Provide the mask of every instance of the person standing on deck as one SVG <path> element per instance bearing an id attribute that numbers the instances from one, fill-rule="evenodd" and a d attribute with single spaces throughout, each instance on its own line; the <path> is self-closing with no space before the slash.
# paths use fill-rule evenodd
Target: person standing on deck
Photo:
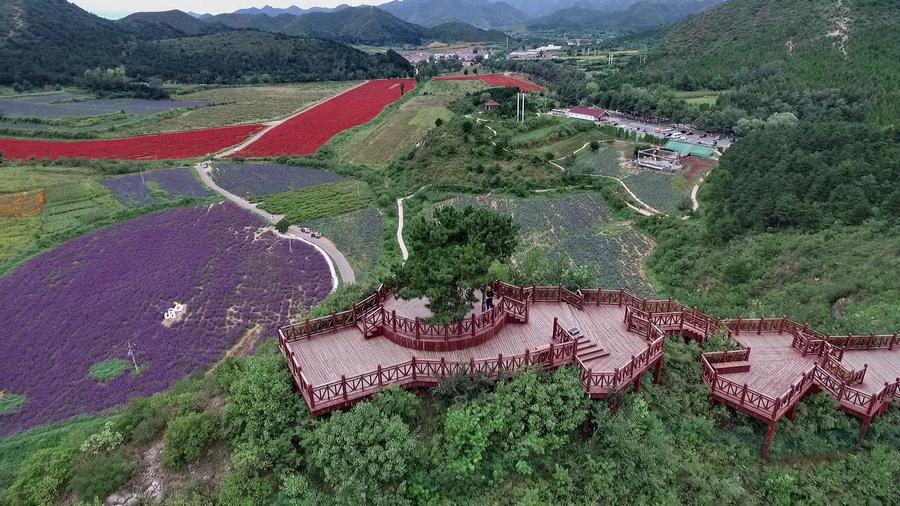
<path id="1" fill-rule="evenodd" d="M 493 309 L 494 305 L 493 301 L 494 295 L 493 286 L 488 285 L 486 293 L 485 304 L 487 310 Z"/>

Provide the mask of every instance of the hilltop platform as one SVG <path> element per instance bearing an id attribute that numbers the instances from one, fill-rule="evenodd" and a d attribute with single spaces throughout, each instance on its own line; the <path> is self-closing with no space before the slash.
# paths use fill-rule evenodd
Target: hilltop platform
<path id="1" fill-rule="evenodd" d="M 701 354 L 702 379 L 710 389 L 710 403 L 719 402 L 769 424 L 761 454 L 765 458 L 778 420 L 786 416 L 792 419 L 798 402 L 810 392 L 822 391 L 835 398 L 846 413 L 862 419 L 860 439 L 873 418 L 883 413 L 894 399 L 900 397 L 900 338 L 896 336 L 827 336 L 787 319 L 719 320 L 670 300 L 645 300 L 621 290 L 581 289 L 573 292 L 561 287 L 519 287 L 497 282 L 497 307 L 446 325 L 426 322 L 431 314 L 423 300 L 401 301 L 385 286 L 344 312 L 279 328 L 279 343 L 298 389 L 314 416 L 345 407 L 393 385 L 409 388 L 435 385 L 450 375 L 465 374 L 501 378 L 529 368 L 551 370 L 568 364 L 577 368 L 586 397 L 605 398 L 630 386 L 638 390 L 643 374 L 653 367 L 657 383 L 662 369 L 665 335 L 679 335 L 702 342 L 717 332 L 731 340 L 734 350 Z"/>

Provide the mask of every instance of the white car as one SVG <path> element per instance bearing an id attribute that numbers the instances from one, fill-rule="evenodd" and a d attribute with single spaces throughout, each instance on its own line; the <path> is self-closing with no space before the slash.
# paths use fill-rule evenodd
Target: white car
<path id="1" fill-rule="evenodd" d="M 311 230 L 309 227 L 301 227 L 300 229 L 302 233 L 310 234 Z"/>
<path id="2" fill-rule="evenodd" d="M 310 234 L 312 238 L 317 239 L 323 238 L 321 232 L 315 231 L 317 232 L 313 232 Z"/>

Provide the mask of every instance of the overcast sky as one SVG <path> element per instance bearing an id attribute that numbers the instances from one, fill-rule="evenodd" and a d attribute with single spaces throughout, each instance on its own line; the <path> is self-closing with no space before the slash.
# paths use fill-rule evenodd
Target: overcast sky
<path id="1" fill-rule="evenodd" d="M 276 7 L 287 7 L 293 5 L 297 5 L 304 8 L 315 6 L 324 7 L 334 7 L 341 4 L 359 5 L 364 4 L 373 5 L 384 3 L 389 0 L 69 0 L 82 8 L 98 15 L 109 18 L 118 18 L 134 12 L 145 11 L 163 11 L 176 9 L 201 13 L 211 13 L 215 14 L 234 11 L 238 9 L 250 7 L 262 7 L 267 4 Z"/>

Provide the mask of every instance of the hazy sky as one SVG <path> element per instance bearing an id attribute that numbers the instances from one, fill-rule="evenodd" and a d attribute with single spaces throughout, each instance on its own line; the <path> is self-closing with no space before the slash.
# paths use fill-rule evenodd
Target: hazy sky
<path id="1" fill-rule="evenodd" d="M 287 7 L 293 5 L 297 5 L 304 8 L 315 6 L 324 7 L 334 7 L 341 4 L 357 5 L 362 4 L 374 5 L 384 3 L 389 0 L 69 0 L 84 9 L 101 16 L 111 18 L 119 18 L 133 12 L 146 11 L 163 11 L 175 9 L 204 13 L 211 13 L 215 14 L 234 11 L 241 8 L 270 6 L 279 7 Z"/>

